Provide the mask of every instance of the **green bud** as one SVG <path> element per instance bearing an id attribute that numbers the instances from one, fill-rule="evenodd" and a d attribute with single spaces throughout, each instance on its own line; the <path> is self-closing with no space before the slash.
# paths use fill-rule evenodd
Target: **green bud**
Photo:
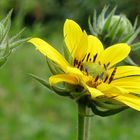
<path id="1" fill-rule="evenodd" d="M 108 47 L 114 44 L 119 43 L 126 43 L 130 45 L 131 45 L 140 32 L 140 27 L 137 28 L 137 21 L 138 23 L 137 17 L 133 26 L 132 24 L 128 18 L 124 15 L 117 15 L 115 14 L 116 8 L 114 8 L 107 16 L 106 13 L 109 7 L 104 7 L 101 13 L 97 17 L 96 10 L 93 17 L 93 21 L 91 22 L 90 18 L 89 21 L 89 27 L 91 34 L 92 34 L 98 37 L 104 45 L 104 47 Z"/>
<path id="2" fill-rule="evenodd" d="M 119 23 L 117 29 L 118 27 L 118 34 L 119 36 L 122 32 L 124 34 L 122 35 L 127 35 L 128 33 L 133 32 L 133 27 L 131 23 L 125 15 L 113 15 L 112 18 L 110 27 L 111 29 L 113 25 L 117 23 Z"/>

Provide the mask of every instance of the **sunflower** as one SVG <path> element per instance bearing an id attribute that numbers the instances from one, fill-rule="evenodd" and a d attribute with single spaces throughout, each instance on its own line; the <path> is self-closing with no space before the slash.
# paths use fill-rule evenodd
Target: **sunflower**
<path id="1" fill-rule="evenodd" d="M 65 43 L 71 58 L 72 58 L 70 62 L 48 43 L 39 38 L 33 38 L 28 41 L 35 45 L 37 50 L 38 50 L 44 55 L 56 64 L 63 72 L 52 75 L 49 79 L 50 86 L 54 86 L 58 83 L 65 83 L 65 85 L 72 85 L 75 89 L 75 93 L 81 92 L 80 98 L 86 99 L 86 103 L 95 110 L 98 109 L 95 107 L 102 107 L 106 109 L 114 109 L 127 106 L 140 111 L 140 96 L 139 98 L 140 90 L 140 68 L 136 66 L 122 66 L 116 65 L 123 60 L 130 54 L 131 48 L 127 44 L 123 43 L 116 44 L 104 49 L 103 45 L 100 40 L 96 37 L 92 35 L 87 35 L 86 31 L 83 31 L 77 23 L 72 20 L 67 19 L 64 24 L 64 37 Z"/>

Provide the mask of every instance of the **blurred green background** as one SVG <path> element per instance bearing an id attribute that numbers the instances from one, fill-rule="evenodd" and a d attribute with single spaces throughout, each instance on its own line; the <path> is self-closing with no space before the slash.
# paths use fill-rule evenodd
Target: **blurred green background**
<path id="1" fill-rule="evenodd" d="M 71 100 L 54 94 L 29 76 L 28 73 L 32 73 L 47 79 L 49 74 L 45 59 L 41 54 L 36 51 L 34 47 L 27 43 L 26 43 L 10 56 L 8 61 L 0 70 L 0 140 L 76 140 L 77 111 L 76 104 Z M 59 50 L 61 51 L 63 44 L 63 24 L 66 18 L 70 18 L 76 21 L 89 33 L 87 20 L 90 15 L 91 17 L 95 8 L 99 13 L 104 6 L 110 4 L 110 9 L 117 5 L 117 13 L 124 13 L 133 23 L 136 16 L 140 14 L 140 1 L 136 0 L 128 0 L 124 1 L 120 0 L 22 0 L 0 0 L 0 20 L 7 14 L 9 10 L 13 8 L 12 21 L 11 35 L 19 32 L 23 27 L 27 27 L 23 35 L 24 37 L 33 36 L 33 37 L 37 36 L 46 40 Z M 93 117 L 91 123 L 91 139 L 100 140 L 140 140 L 140 113 L 130 109 L 117 115 L 104 118 L 96 116 Z M 136 56 L 135 61 L 139 62 L 139 52 L 135 52 Z"/>

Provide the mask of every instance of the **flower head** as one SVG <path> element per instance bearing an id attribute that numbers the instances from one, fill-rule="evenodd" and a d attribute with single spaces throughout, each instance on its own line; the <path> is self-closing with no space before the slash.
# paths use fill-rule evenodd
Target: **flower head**
<path id="1" fill-rule="evenodd" d="M 54 66 L 62 71 L 59 74 L 58 70 L 54 75 L 49 78 L 49 82 L 52 87 L 55 87 L 57 83 L 64 83 L 65 87 L 70 89 L 69 94 L 75 99 L 86 99 L 85 103 L 92 108 L 93 112 L 100 115 L 100 110 L 97 108 L 107 109 L 106 114 L 109 109 L 112 111 L 114 109 L 118 110 L 123 108 L 127 106 L 140 111 L 140 98 L 136 95 L 140 95 L 140 68 L 135 66 L 117 66 L 116 64 L 120 62 L 127 57 L 131 49 L 127 44 L 123 43 L 116 44 L 109 47 L 105 50 L 102 44 L 98 38 L 92 35 L 87 35 L 87 33 L 81 29 L 79 25 L 75 22 L 73 20 L 67 19 L 64 24 L 64 37 L 66 46 L 71 59 L 66 59 L 55 49 L 48 43 L 39 38 L 33 38 L 28 41 L 35 45 L 37 49 L 44 55 L 52 61 L 57 65 Z"/>

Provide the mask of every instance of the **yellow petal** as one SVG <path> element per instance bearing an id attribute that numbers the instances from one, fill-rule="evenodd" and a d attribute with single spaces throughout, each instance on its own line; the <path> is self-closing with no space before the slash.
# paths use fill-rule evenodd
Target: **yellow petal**
<path id="1" fill-rule="evenodd" d="M 91 97 L 93 100 L 97 98 L 97 97 L 104 96 L 104 94 L 100 91 L 97 89 L 89 87 L 87 87 L 87 88 L 91 95 Z"/>
<path id="2" fill-rule="evenodd" d="M 100 56 L 100 55 L 103 51 L 104 49 L 102 44 L 100 40 L 96 37 L 92 35 L 89 35 L 88 38 L 88 45 L 87 54 L 91 53 L 90 54 L 90 58 L 88 59 L 91 59 L 93 61 L 95 55 L 97 55 L 97 57 Z"/>
<path id="3" fill-rule="evenodd" d="M 124 94 L 128 94 L 130 92 L 125 89 L 115 85 L 103 83 L 101 84 L 97 87 L 98 89 L 99 90 L 105 94 L 106 96 L 111 97 L 118 95 Z"/>
<path id="4" fill-rule="evenodd" d="M 73 20 L 67 19 L 64 24 L 64 35 L 66 46 L 67 46 L 69 51 L 70 51 L 71 54 L 72 52 L 73 51 L 76 46 L 77 48 L 77 44 L 78 45 L 80 40 L 83 33 L 79 25 L 75 22 Z"/>
<path id="5" fill-rule="evenodd" d="M 114 80 L 111 82 L 111 86 L 112 85 L 118 86 L 127 90 L 132 93 L 140 94 L 140 76 L 131 76 L 133 77 L 128 77 Z"/>
<path id="6" fill-rule="evenodd" d="M 135 96 L 135 95 L 128 94 L 124 95 L 126 94 L 122 95 L 119 95 L 114 98 L 114 99 L 123 103 L 130 107 L 139 111 L 140 111 L 140 97 Z"/>
<path id="7" fill-rule="evenodd" d="M 76 76 L 69 74 L 59 74 L 57 75 L 51 76 L 49 79 L 49 81 L 50 85 L 54 85 L 60 82 L 65 82 L 70 84 L 74 84 L 75 85 L 79 83 L 78 78 Z"/>
<path id="8" fill-rule="evenodd" d="M 140 67 L 134 66 L 119 66 L 118 68 L 117 66 L 116 74 L 115 72 L 114 79 L 115 79 L 123 77 L 136 75 L 140 75 Z M 113 69 L 111 69 L 110 68 L 109 73 L 112 73 Z"/>
<path id="9" fill-rule="evenodd" d="M 61 67 L 63 71 L 67 71 L 66 70 L 69 65 L 68 63 L 60 53 L 49 44 L 43 40 L 39 38 L 33 38 L 28 41 L 29 42 L 35 45 L 37 49 L 38 50 L 44 55 L 56 63 Z"/>
<path id="10" fill-rule="evenodd" d="M 140 97 L 134 96 L 136 95 L 128 94 L 127 90 L 124 89 L 120 87 L 114 86 L 114 87 L 110 85 L 106 88 L 104 87 L 105 89 L 102 87 L 102 91 L 103 89 L 104 91 L 101 92 L 105 93 L 103 94 L 110 98 L 114 99 L 130 107 L 139 111 L 140 111 Z M 105 86 L 106 85 L 102 85 L 104 86 Z M 101 90 L 101 86 L 100 89 Z"/>
<path id="11" fill-rule="evenodd" d="M 83 87 L 88 90 L 91 96 L 91 97 L 93 100 L 100 96 L 104 96 L 104 94 L 99 90 L 92 87 L 90 87 L 86 84 L 84 80 L 81 80 L 80 82 Z"/>
<path id="12" fill-rule="evenodd" d="M 88 37 L 86 33 L 87 32 L 83 32 L 83 33 L 80 39 L 79 44 L 77 44 L 77 48 L 76 46 L 73 52 L 73 57 L 80 61 L 81 61 L 86 54 L 87 53 L 88 45 Z"/>
<path id="13" fill-rule="evenodd" d="M 103 51 L 103 52 L 100 56 L 99 60 L 101 63 L 102 64 L 106 64 L 110 63 L 109 67 L 111 67 L 115 64 L 116 64 L 122 60 L 127 57 L 130 51 L 130 48 L 127 44 L 123 43 L 119 43 L 121 44 L 117 44 L 109 47 Z"/>

